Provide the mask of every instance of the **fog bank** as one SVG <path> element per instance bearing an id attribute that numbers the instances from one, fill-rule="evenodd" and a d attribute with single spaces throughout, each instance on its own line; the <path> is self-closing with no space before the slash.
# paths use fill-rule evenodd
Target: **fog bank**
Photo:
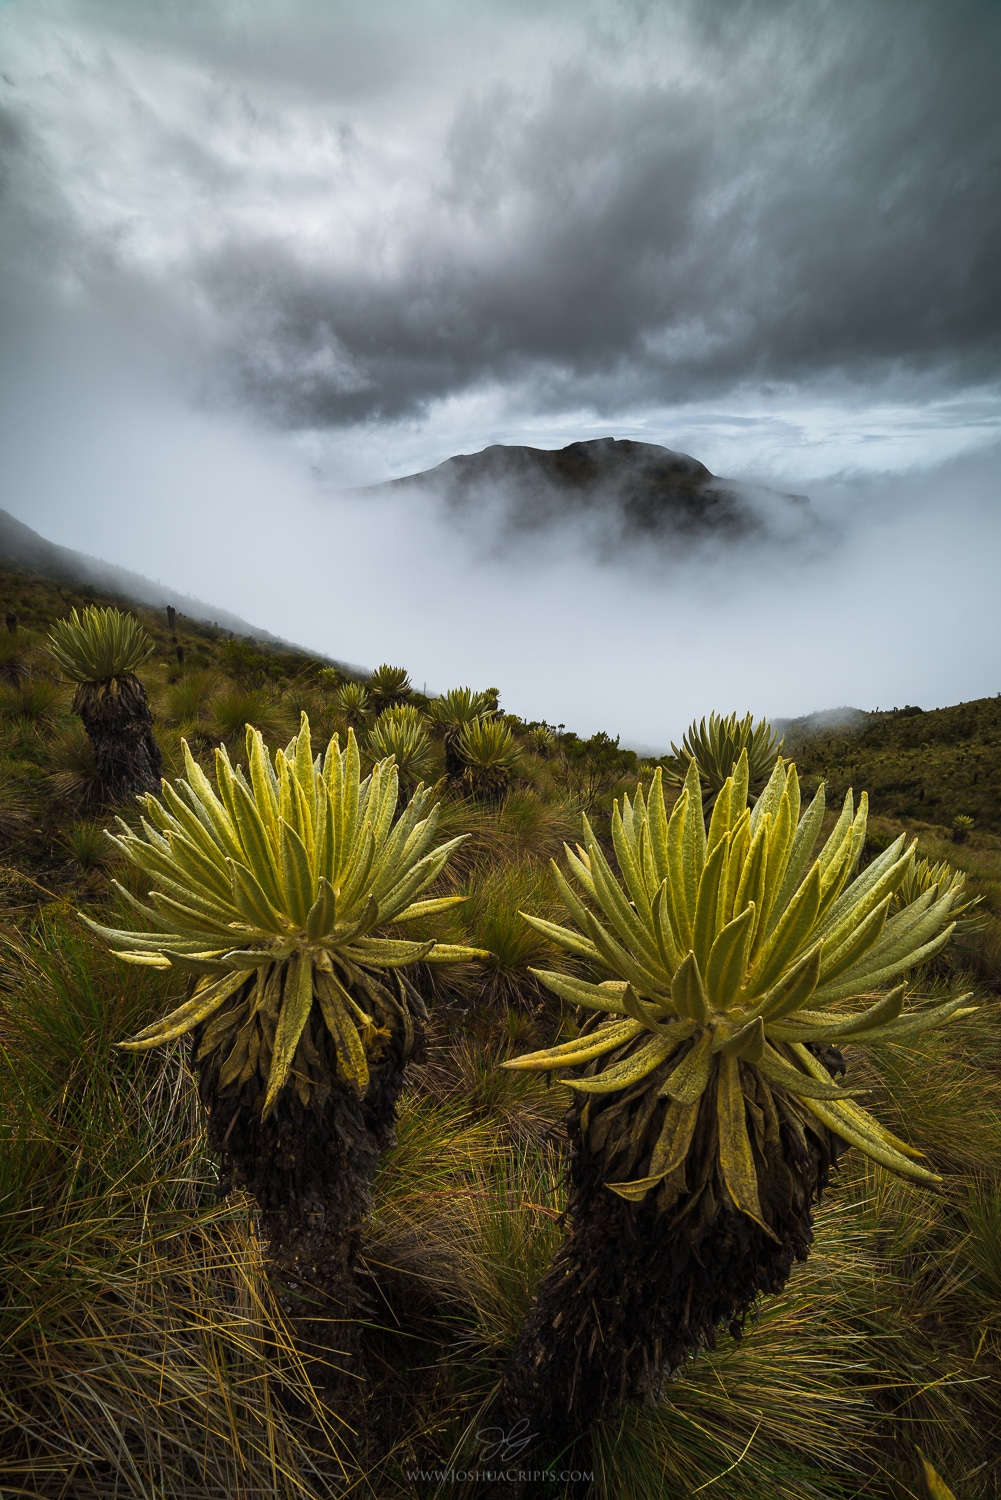
<path id="1" fill-rule="evenodd" d="M 926 708 L 998 692 L 1001 624 L 995 571 L 1001 550 L 1001 447 L 910 474 L 831 479 L 808 489 L 817 524 L 805 539 L 671 549 L 640 541 L 597 553 L 587 528 L 561 524 L 533 534 L 528 546 L 498 536 L 490 512 L 457 526 L 446 506 L 410 494 L 342 494 L 318 476 L 295 448 L 233 420 L 200 416 L 161 400 L 101 392 L 57 410 L 60 442 L 40 446 L 12 422 L 0 458 L 0 478 L 12 512 L 51 539 L 139 571 L 334 657 L 376 665 L 382 659 L 406 665 L 416 683 L 436 692 L 457 684 L 498 685 L 507 709 L 589 733 L 602 728 L 630 743 L 665 747 L 694 718 L 717 708 L 792 717 L 839 703 L 871 708 L 914 702 Z"/>

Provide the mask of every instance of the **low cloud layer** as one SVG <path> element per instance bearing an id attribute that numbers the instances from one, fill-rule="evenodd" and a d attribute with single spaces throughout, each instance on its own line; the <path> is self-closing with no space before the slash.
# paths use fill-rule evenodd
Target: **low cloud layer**
<path id="1" fill-rule="evenodd" d="M 438 692 L 459 684 L 500 687 L 506 707 L 526 717 L 564 723 L 584 734 L 602 728 L 637 746 L 666 748 L 692 719 L 715 709 L 792 716 L 843 703 L 869 709 L 913 702 L 926 708 L 1001 691 L 1001 623 L 997 606 L 996 561 L 1001 552 L 1001 447 L 923 473 L 835 482 L 810 489 L 824 546 L 762 543 L 685 551 L 681 559 L 662 548 L 634 545 L 597 558 L 586 528 L 551 527 L 514 555 L 490 533 L 490 515 L 459 529 L 445 504 L 394 489 L 376 496 L 338 494 L 320 486 L 283 442 L 236 422 L 198 416 L 120 392 L 118 401 L 58 412 L 61 444 L 8 444 L 0 463 L 6 488 L 34 497 L 25 519 L 45 535 L 149 575 L 311 648 L 371 667 L 384 659 L 407 666 L 416 682 Z"/>
<path id="2" fill-rule="evenodd" d="M 661 5 L 435 3 L 324 6 L 319 0 L 149 8 L 108 0 L 13 0 L 3 11 L 6 47 L 0 101 L 7 204 L 4 252 L 14 301 L 85 303 L 124 326 L 138 347 L 153 347 L 199 399 L 241 404 L 292 430 L 422 418 L 434 407 L 489 388 L 500 393 L 511 420 L 570 409 L 620 413 L 778 386 L 889 392 L 892 399 L 921 400 L 996 382 L 1001 354 L 1001 202 L 994 186 L 1000 141 L 1001 9 L 985 0 L 848 0 L 827 7 L 788 0 L 677 0 Z"/>

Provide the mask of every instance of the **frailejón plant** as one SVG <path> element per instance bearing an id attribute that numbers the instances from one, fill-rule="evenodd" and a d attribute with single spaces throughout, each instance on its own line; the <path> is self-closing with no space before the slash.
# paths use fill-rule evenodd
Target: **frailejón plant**
<path id="1" fill-rule="evenodd" d="M 571 1234 L 543 1287 L 506 1377 L 502 1401 L 509 1416 L 554 1410 L 551 1392 L 560 1391 L 561 1417 L 583 1424 L 711 1340 L 716 1325 L 743 1317 L 759 1292 L 778 1289 L 811 1242 L 811 1203 L 839 1149 L 852 1144 L 889 1169 L 920 1182 L 938 1182 L 916 1152 L 861 1106 L 852 1089 L 838 1085 L 813 1049 L 906 1040 L 965 1012 L 963 998 L 907 1005 L 906 972 L 941 950 L 953 930 L 956 887 L 931 887 L 892 916 L 891 902 L 915 861 L 903 835 L 853 880 L 865 833 L 867 802 L 848 795 L 829 838 L 815 855 L 824 809 L 823 788 L 802 815 L 796 768 L 779 761 L 753 809 L 748 808 L 748 757 L 744 751 L 716 800 L 707 831 L 695 758 L 669 818 L 658 770 L 649 789 L 615 806 L 611 832 L 620 874 L 614 873 L 585 817 L 583 845 L 566 853 L 572 881 L 556 868 L 556 880 L 574 926 L 525 917 L 538 931 L 607 977 L 592 980 L 535 970 L 548 989 L 593 1013 L 577 1038 L 504 1065 L 553 1073 L 574 1092 Z"/>
<path id="2" fill-rule="evenodd" d="M 463 726 L 492 711 L 486 694 L 474 691 L 467 687 L 461 687 L 448 691 L 440 697 L 430 701 L 427 710 L 428 717 L 435 723 L 447 728 Z"/>
<path id="3" fill-rule="evenodd" d="M 306 714 L 297 736 L 270 760 L 259 732 L 247 728 L 247 770 L 233 767 L 224 748 L 215 753 L 215 788 L 185 746 L 186 777 L 145 798 L 141 832 L 121 824 L 114 844 L 154 885 L 147 904 L 119 890 L 144 924 L 141 931 L 111 928 L 84 918 L 122 959 L 190 975 L 189 997 L 122 1047 L 133 1050 L 157 1047 L 190 1033 L 213 1145 L 224 1153 L 225 1181 L 234 1178 L 255 1193 L 264 1211 L 278 1215 L 278 1237 L 297 1247 L 305 1230 L 321 1228 L 326 1240 L 327 1282 L 345 1281 L 379 1153 L 390 1140 L 403 1069 L 419 1038 L 422 1002 L 401 971 L 419 962 L 446 963 L 477 957 L 476 950 L 381 935 L 386 928 L 453 906 L 456 896 L 419 899 L 440 873 L 459 839 L 434 847 L 438 811 L 422 788 L 397 817 L 397 768 L 384 760 L 364 779 L 353 733 L 342 750 L 335 735 L 324 755 L 314 757 Z"/>
<path id="4" fill-rule="evenodd" d="M 74 608 L 69 617 L 54 624 L 49 636 L 47 648 L 63 675 L 76 686 L 72 709 L 79 715 L 93 746 L 100 788 L 104 796 L 112 801 L 158 789 L 162 767 L 161 755 L 152 733 L 152 716 L 145 690 L 135 671 L 153 650 L 154 643 L 133 616 L 111 608 L 105 609 L 90 606 L 81 614 Z"/>
<path id="5" fill-rule="evenodd" d="M 520 756 L 520 750 L 510 727 L 500 719 L 478 718 L 463 727 L 456 742 L 456 755 L 463 768 L 463 779 L 473 794 L 487 798 L 499 798 L 509 789 L 514 768 Z"/>
<path id="6" fill-rule="evenodd" d="M 983 924 L 973 912 L 982 902 L 982 897 L 966 895 L 966 875 L 944 860 L 935 863 L 923 857 L 911 865 L 893 896 L 889 913 L 893 915 L 909 906 L 919 897 L 933 889 L 940 898 L 948 892 L 953 896 L 951 914 L 955 922 L 955 937 L 977 930 Z"/>
<path id="7" fill-rule="evenodd" d="M 463 730 L 480 718 L 493 713 L 495 704 L 487 694 L 473 691 L 467 687 L 453 689 L 429 703 L 427 712 L 429 718 L 442 732 L 446 774 L 453 779 L 461 778 L 466 765 L 459 755 L 458 746 Z"/>
<path id="8" fill-rule="evenodd" d="M 755 724 L 750 713 L 740 720 L 735 713 L 724 717 L 711 712 L 709 719 L 691 724 L 683 737 L 682 747 L 671 746 L 677 764 L 664 769 L 666 779 L 677 786 L 683 784 L 689 766 L 693 761 L 697 765 L 704 799 L 709 800 L 718 793 L 736 766 L 742 752 L 746 752 L 748 759 L 748 794 L 753 799 L 768 780 L 783 743 L 777 738 L 765 719 Z"/>
<path id="9" fill-rule="evenodd" d="M 68 618 L 54 623 L 49 636 L 48 649 L 65 677 L 83 690 L 82 696 L 100 696 L 113 690 L 111 684 L 134 673 L 154 648 L 154 643 L 134 616 L 114 609 L 89 606 L 80 614 L 75 607 Z"/>
<path id="10" fill-rule="evenodd" d="M 369 678 L 368 687 L 369 693 L 378 709 L 404 703 L 413 688 L 406 669 L 384 663 L 375 669 Z"/>
<path id="11" fill-rule="evenodd" d="M 368 735 L 366 743 L 371 754 L 379 759 L 393 756 L 402 788 L 408 793 L 422 779 L 432 773 L 435 758 L 424 715 L 413 705 L 402 705 L 382 711 Z"/>
<path id="12" fill-rule="evenodd" d="M 350 728 L 358 729 L 367 716 L 370 705 L 369 694 L 364 684 L 349 680 L 336 690 L 334 701 L 338 710 L 346 719 Z"/>

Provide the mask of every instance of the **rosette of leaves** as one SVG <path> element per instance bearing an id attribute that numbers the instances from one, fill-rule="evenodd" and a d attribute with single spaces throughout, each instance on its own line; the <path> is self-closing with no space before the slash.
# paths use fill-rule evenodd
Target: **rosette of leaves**
<path id="1" fill-rule="evenodd" d="M 377 710 L 405 703 L 412 689 L 412 685 L 406 669 L 383 663 L 372 672 L 368 684 L 369 693 Z"/>
<path id="2" fill-rule="evenodd" d="M 54 624 L 48 639 L 48 650 L 65 678 L 76 686 L 72 707 L 81 719 L 92 743 L 102 795 L 112 801 L 158 789 L 162 767 L 161 753 L 152 734 L 152 715 L 144 687 L 135 672 L 154 649 L 154 643 L 133 616 L 114 609 L 89 606 L 81 614 L 74 608 L 69 617 Z"/>
<path id="3" fill-rule="evenodd" d="M 894 914 L 891 906 L 915 859 L 903 836 L 853 879 L 865 835 L 866 795 L 856 811 L 850 791 L 827 841 L 814 853 L 825 811 L 823 787 L 802 813 L 796 768 L 779 761 L 753 810 L 748 808 L 748 756 L 743 751 L 704 825 L 698 763 L 692 759 L 682 792 L 668 818 L 658 770 L 648 791 L 614 806 L 611 834 L 620 873 L 615 874 L 585 817 L 583 845 L 567 853 L 570 879 L 553 866 L 572 926 L 525 916 L 538 931 L 598 972 L 593 980 L 536 970 L 542 985 L 592 1014 L 575 1039 L 504 1064 L 553 1073 L 573 1091 L 571 1233 L 546 1279 L 505 1377 L 501 1403 L 508 1417 L 544 1412 L 555 1441 L 651 1383 L 713 1340 L 716 1327 L 741 1320 L 760 1292 L 780 1290 L 795 1258 L 806 1258 L 812 1238 L 811 1206 L 838 1151 L 851 1144 L 894 1172 L 925 1184 L 939 1181 L 914 1150 L 866 1111 L 823 1063 L 826 1048 L 907 1040 L 964 1012 L 963 998 L 907 1005 L 906 974 L 942 949 L 953 931 L 956 887 L 930 887 Z"/>
<path id="4" fill-rule="evenodd" d="M 334 696 L 335 707 L 345 718 L 350 728 L 358 729 L 367 719 L 369 707 L 369 694 L 364 684 L 349 680 L 337 690 Z"/>
<path id="5" fill-rule="evenodd" d="M 924 857 L 913 862 L 893 896 L 890 911 L 895 914 L 903 910 L 927 892 L 934 890 L 939 897 L 951 892 L 952 898 L 952 915 L 955 920 L 954 936 L 958 937 L 979 929 L 983 923 L 971 913 L 983 902 L 981 896 L 968 896 L 965 891 L 966 873 L 957 870 L 945 860 L 934 863 Z"/>
<path id="6" fill-rule="evenodd" d="M 397 771 L 391 761 L 380 761 L 364 779 L 353 733 L 342 750 L 335 735 L 324 755 L 314 757 L 306 715 L 297 737 L 270 759 L 258 730 L 247 730 L 247 769 L 233 767 L 224 748 L 215 753 L 215 787 L 185 746 L 185 777 L 145 800 L 140 832 L 120 821 L 115 845 L 153 884 L 148 903 L 118 889 L 143 924 L 138 932 L 85 920 L 124 960 L 175 971 L 189 979 L 189 995 L 179 1006 L 120 1047 L 144 1050 L 190 1035 L 212 1145 L 223 1154 L 223 1186 L 245 1185 L 255 1194 L 290 1265 L 304 1257 L 327 1268 L 317 1274 L 349 1301 L 350 1267 L 379 1155 L 391 1140 L 403 1069 L 420 1042 L 423 1003 L 403 971 L 418 963 L 469 961 L 477 951 L 385 935 L 385 929 L 447 909 L 460 897 L 419 898 L 437 878 L 460 839 L 434 846 L 438 811 L 423 788 L 397 817 Z"/>
<path id="7" fill-rule="evenodd" d="M 557 740 L 554 731 L 548 724 L 542 723 L 531 726 L 529 733 L 529 740 L 531 748 L 535 753 L 543 757 L 548 757 L 555 753 L 557 746 Z"/>
<path id="8" fill-rule="evenodd" d="M 664 767 L 664 776 L 669 782 L 679 786 L 683 784 L 689 767 L 694 762 L 698 768 L 703 797 L 707 802 L 717 795 L 734 769 L 742 753 L 746 753 L 748 761 L 748 796 L 753 801 L 768 779 L 785 742 L 776 737 L 769 723 L 762 718 L 756 725 L 750 713 L 740 720 L 735 713 L 724 717 L 711 712 L 707 723 L 705 717 L 697 724 L 693 722 L 684 735 L 682 748 L 670 744 L 677 765 Z"/>
<path id="9" fill-rule="evenodd" d="M 488 799 L 500 799 L 510 786 L 513 772 L 520 755 L 520 750 L 511 728 L 501 720 L 481 717 L 463 727 L 456 742 L 456 755 L 463 768 L 463 781 L 474 795 Z"/>
<path id="10" fill-rule="evenodd" d="M 401 787 L 409 794 L 416 784 L 433 771 L 435 762 L 434 749 L 427 731 L 425 718 L 417 708 L 411 705 L 403 705 L 382 711 L 367 737 L 368 750 L 376 758 L 394 757 Z"/>
<path id="11" fill-rule="evenodd" d="M 492 711 L 487 694 L 474 691 L 467 687 L 453 689 L 429 703 L 427 712 L 430 721 L 441 729 L 445 761 L 446 774 L 453 779 L 461 778 L 466 765 L 459 756 L 457 746 L 463 729 Z"/>

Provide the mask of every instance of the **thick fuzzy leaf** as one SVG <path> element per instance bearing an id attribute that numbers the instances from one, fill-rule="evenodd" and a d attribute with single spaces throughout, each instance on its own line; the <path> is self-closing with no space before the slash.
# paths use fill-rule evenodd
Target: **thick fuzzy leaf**
<path id="1" fill-rule="evenodd" d="M 700 879 L 693 923 L 692 947 L 701 972 L 706 973 L 708 958 L 715 939 L 720 883 L 726 868 L 727 845 L 719 841 L 708 855 Z"/>
<path id="2" fill-rule="evenodd" d="M 354 961 L 382 968 L 389 968 L 412 964 L 427 958 L 436 945 L 434 939 L 423 942 L 413 942 L 401 940 L 359 937 L 350 944 L 348 954 Z"/>
<path id="3" fill-rule="evenodd" d="M 489 950 L 463 945 L 435 942 L 424 958 L 424 962 L 430 964 L 447 964 L 489 960 L 494 956 Z"/>
<path id="4" fill-rule="evenodd" d="M 777 983 L 785 970 L 799 955 L 803 948 L 812 937 L 820 904 L 821 890 L 821 877 L 819 865 L 815 864 L 804 882 L 794 896 L 762 949 L 746 988 L 747 998 L 758 998 Z"/>
<path id="5" fill-rule="evenodd" d="M 971 997 L 967 994 L 938 1004 L 918 1012 L 905 1015 L 884 1025 L 865 1030 L 856 1039 L 865 1045 L 887 1042 L 902 1042 L 940 1026 L 953 1019 L 958 1019 L 975 1011 L 978 1007 L 965 1006 L 964 1002 Z"/>
<path id="6" fill-rule="evenodd" d="M 847 916 L 852 918 L 852 926 L 877 904 L 887 892 L 897 888 L 902 877 L 898 869 L 902 861 L 905 869 L 913 857 L 916 841 L 906 848 L 906 834 L 901 834 L 889 847 L 876 857 L 842 894 L 828 912 L 823 925 L 824 936 L 834 944 L 840 943 L 842 937 L 838 930 Z"/>
<path id="7" fill-rule="evenodd" d="M 829 949 L 828 942 L 836 940 L 836 935 L 830 939 L 824 939 L 824 958 L 821 968 L 823 983 L 832 982 L 852 967 L 858 959 L 878 942 L 884 928 L 892 897 L 888 895 L 841 939 L 838 948 Z"/>
<path id="8" fill-rule="evenodd" d="M 670 862 L 668 848 L 668 822 L 663 794 L 662 775 L 662 768 L 658 766 L 655 770 L 646 800 L 650 855 L 658 884 L 666 879 L 670 872 Z"/>
<path id="9" fill-rule="evenodd" d="M 900 985 L 867 1010 L 849 1017 L 833 1016 L 827 1013 L 801 1011 L 786 1022 L 769 1021 L 768 1034 L 775 1039 L 793 1041 L 810 1041 L 852 1037 L 869 1031 L 896 1019 L 901 1014 L 907 985 Z"/>
<path id="10" fill-rule="evenodd" d="M 283 1002 L 276 1029 L 266 1095 L 261 1118 L 267 1118 L 275 1104 L 279 1093 L 286 1082 L 301 1035 L 308 1019 L 313 997 L 313 970 L 308 954 L 294 960 L 294 969 L 285 987 Z"/>
<path id="11" fill-rule="evenodd" d="M 822 1079 L 801 1071 L 781 1057 L 773 1048 L 767 1046 L 756 1065 L 764 1076 L 771 1082 L 781 1086 L 794 1095 L 806 1099 L 838 1100 L 853 1092 L 841 1088 L 828 1078 Z"/>
<path id="12" fill-rule="evenodd" d="M 231 885 L 233 902 L 243 919 L 262 933 L 276 933 L 284 936 L 288 930 L 288 924 L 274 908 L 254 875 L 246 866 L 230 860 Z"/>
<path id="13" fill-rule="evenodd" d="M 635 1051 L 630 1057 L 605 1069 L 595 1077 L 582 1079 L 560 1079 L 562 1083 L 580 1092 L 595 1093 L 609 1093 L 631 1086 L 649 1073 L 668 1057 L 678 1044 L 677 1039 L 669 1030 L 663 1035 L 652 1038 Z"/>
<path id="14" fill-rule="evenodd" d="M 849 1144 L 855 1146 L 881 1165 L 901 1176 L 932 1186 L 940 1184 L 942 1180 L 940 1176 L 921 1166 L 887 1144 L 877 1135 L 860 1128 L 859 1123 L 835 1103 L 826 1103 L 813 1097 L 803 1096 L 804 1105 L 829 1129 Z"/>
<path id="15" fill-rule="evenodd" d="M 707 1087 L 712 1063 L 713 1031 L 707 1028 L 695 1036 L 692 1046 L 661 1087 L 660 1094 L 683 1104 L 694 1104 L 702 1095 Z"/>
<path id="16" fill-rule="evenodd" d="M 394 921 L 401 922 L 421 919 L 453 908 L 457 905 L 465 903 L 470 898 L 460 895 L 433 898 L 412 904 L 396 914 Z"/>
<path id="17" fill-rule="evenodd" d="M 356 1025 L 349 1011 L 352 998 L 332 975 L 323 975 L 318 980 L 316 995 L 326 1026 L 336 1045 L 339 1072 L 344 1081 L 351 1083 L 360 1095 L 367 1089 L 370 1076 L 367 1057 Z"/>
<path id="18" fill-rule="evenodd" d="M 671 1102 L 666 1111 L 663 1125 L 651 1155 L 650 1172 L 656 1179 L 660 1180 L 681 1165 L 687 1157 L 699 1112 L 699 1100 L 689 1103 Z"/>
<path id="19" fill-rule="evenodd" d="M 304 928 L 316 895 L 308 854 L 302 839 L 291 823 L 284 819 L 281 826 L 280 843 L 282 879 L 285 907 L 296 926 Z"/>
<path id="20" fill-rule="evenodd" d="M 670 907 L 671 922 L 679 946 L 686 951 L 692 946 L 692 924 L 697 894 L 697 882 L 693 879 L 690 905 L 686 879 L 685 850 L 685 830 L 691 798 L 686 786 L 682 791 L 672 811 L 667 830 L 668 879 L 667 890 Z"/>
<path id="21" fill-rule="evenodd" d="M 674 1015 L 672 1003 L 667 1001 L 660 1001 L 652 1005 L 645 1004 L 631 985 L 627 984 L 622 995 L 622 1005 L 626 1013 L 646 1028 L 655 1032 L 659 1030 L 663 1023 Z"/>
<path id="22" fill-rule="evenodd" d="M 618 863 L 630 897 L 647 931 L 650 925 L 650 896 L 644 876 L 638 847 L 631 835 L 632 817 L 628 833 L 617 802 L 613 809 L 612 826 L 613 845 Z"/>
<path id="23" fill-rule="evenodd" d="M 306 925 L 306 937 L 312 943 L 335 931 L 337 918 L 337 899 L 329 881 L 322 875 L 318 882 L 318 890 L 316 899 L 307 916 Z"/>
<path id="24" fill-rule="evenodd" d="M 777 1238 L 763 1220 L 759 1198 L 757 1175 L 746 1124 L 745 1101 L 740 1078 L 740 1063 L 736 1057 L 724 1055 L 720 1058 L 717 1091 L 717 1107 L 720 1165 L 726 1188 L 735 1207 L 759 1224 L 772 1239 Z"/>
<path id="25" fill-rule="evenodd" d="M 534 968 L 529 970 L 544 985 L 554 993 L 573 1004 L 583 1005 L 595 1010 L 624 1015 L 623 994 L 628 987 L 625 981 L 606 981 L 598 985 L 555 971 L 546 971 Z"/>
<path id="26" fill-rule="evenodd" d="M 719 1010 L 728 1010 L 733 1005 L 744 982 L 752 937 L 755 927 L 756 911 L 753 902 L 720 931 L 712 946 L 706 970 L 706 989 L 710 1004 Z"/>
<path id="27" fill-rule="evenodd" d="M 689 951 L 675 973 L 671 990 L 672 1003 L 679 1016 L 693 1018 L 701 1024 L 709 1021 L 710 1009 L 704 986 L 694 952 Z"/>
<path id="28" fill-rule="evenodd" d="M 652 926 L 662 967 L 667 976 L 672 976 L 680 963 L 682 956 L 671 924 L 669 895 L 666 879 L 660 887 L 653 902 L 651 912 Z"/>
<path id="29" fill-rule="evenodd" d="M 766 1037 L 763 1020 L 759 1017 L 740 1028 L 714 1048 L 727 1056 L 733 1056 L 750 1063 L 757 1063 L 764 1054 Z"/>
<path id="30" fill-rule="evenodd" d="M 718 843 L 727 839 L 734 821 L 733 795 L 734 779 L 732 774 L 727 780 L 717 797 L 713 809 L 707 834 L 707 856 L 711 854 Z M 743 811 L 742 803 L 737 812 Z"/>
<path id="31" fill-rule="evenodd" d="M 606 1023 L 593 1032 L 554 1047 L 531 1053 L 504 1062 L 500 1066 L 511 1071 L 547 1071 L 559 1066 L 575 1066 L 591 1060 L 623 1045 L 641 1032 L 642 1026 L 631 1018 L 620 1021 Z"/>
<path id="32" fill-rule="evenodd" d="M 693 760 L 689 766 L 685 784 L 688 800 L 685 812 L 682 845 L 682 863 L 686 906 L 694 931 L 694 924 L 699 884 L 706 859 L 706 835 L 702 812 L 700 779 L 697 763 Z"/>
<path id="33" fill-rule="evenodd" d="M 873 955 L 868 955 L 865 963 L 842 976 L 830 984 L 821 985 L 814 996 L 817 1001 L 828 1004 L 841 999 L 845 999 L 862 992 L 876 989 L 931 958 L 947 944 L 952 936 L 955 926 L 953 921 L 938 936 L 880 968 L 870 969 L 867 964 Z"/>
<path id="34" fill-rule="evenodd" d="M 191 998 L 160 1021 L 143 1029 L 131 1040 L 116 1044 L 120 1050 L 144 1050 L 164 1044 L 189 1032 L 206 1020 L 245 982 L 247 977 L 244 972 L 229 974 L 199 987 Z"/>
<path id="35" fill-rule="evenodd" d="M 654 994 L 666 987 L 666 975 L 653 972 L 641 960 L 617 942 L 599 922 L 588 913 L 587 930 L 601 958 L 609 969 L 632 984 L 642 994 Z"/>
<path id="36" fill-rule="evenodd" d="M 792 966 L 777 984 L 762 997 L 750 1013 L 752 1017 L 760 1015 L 771 1024 L 772 1020 L 789 1015 L 800 1010 L 815 992 L 821 971 L 823 948 L 822 942 L 818 942 Z"/>

